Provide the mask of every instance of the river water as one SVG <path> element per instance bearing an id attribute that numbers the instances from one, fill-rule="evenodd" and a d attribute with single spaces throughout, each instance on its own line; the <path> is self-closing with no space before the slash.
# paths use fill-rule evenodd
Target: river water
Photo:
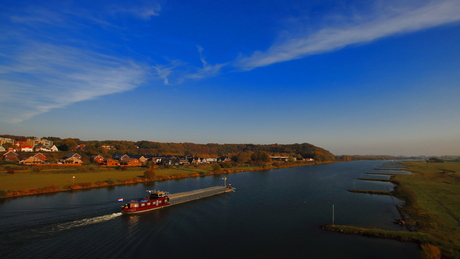
<path id="1" fill-rule="evenodd" d="M 236 192 L 219 195 L 136 215 L 121 215 L 118 198 L 130 199 L 145 196 L 145 189 L 158 189 L 175 193 L 223 184 L 222 175 L 88 190 L 0 200 L 0 258 L 9 258 L 204 258 L 374 258 L 420 258 L 420 250 L 416 244 L 371 237 L 341 234 L 321 230 L 319 225 L 334 223 L 405 231 L 393 221 L 401 217 L 396 208 L 402 201 L 386 196 L 352 193 L 346 190 L 353 189 L 393 190 L 394 185 L 390 183 L 356 180 L 360 178 L 387 178 L 387 176 L 373 175 L 367 173 L 402 173 L 397 171 L 381 171 L 376 169 L 388 164 L 382 161 L 356 161 L 329 164 L 229 174 L 226 181 L 237 188 Z"/>

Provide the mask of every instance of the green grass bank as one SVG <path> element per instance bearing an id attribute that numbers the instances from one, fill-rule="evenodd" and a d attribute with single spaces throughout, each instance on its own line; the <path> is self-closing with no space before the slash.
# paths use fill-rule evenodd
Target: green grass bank
<path id="1" fill-rule="evenodd" d="M 61 166 L 27 166 L 9 165 L 0 167 L 0 198 L 14 197 L 54 192 L 93 188 L 105 187 L 117 185 L 131 184 L 154 181 L 159 181 L 173 179 L 179 179 L 191 177 L 198 177 L 217 174 L 227 174 L 247 171 L 264 170 L 287 167 L 311 165 L 316 163 L 291 163 L 287 162 L 274 164 L 258 165 L 228 163 L 216 168 L 216 164 L 190 165 L 179 166 L 159 167 L 154 168 L 155 176 L 151 178 L 146 178 L 143 173 L 150 168 L 142 167 L 101 167 L 93 165 L 73 166 L 59 167 Z"/>
<path id="2" fill-rule="evenodd" d="M 460 162 L 454 161 L 447 161 L 444 163 L 426 163 L 422 161 L 407 161 L 402 163 L 407 170 L 413 173 L 410 175 L 396 175 L 390 180 L 398 186 L 391 194 L 405 201 L 405 205 L 400 210 L 404 218 L 400 221 L 413 231 L 404 232 L 361 228 L 353 226 L 331 225 L 322 226 L 323 229 L 343 233 L 365 235 L 395 239 L 401 241 L 416 242 L 420 244 L 425 258 L 460 258 Z"/>

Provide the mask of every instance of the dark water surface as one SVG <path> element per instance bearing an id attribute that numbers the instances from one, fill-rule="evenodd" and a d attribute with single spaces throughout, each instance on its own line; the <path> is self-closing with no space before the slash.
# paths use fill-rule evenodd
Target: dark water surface
<path id="1" fill-rule="evenodd" d="M 403 203 L 393 197 L 353 193 L 346 191 L 354 188 L 359 189 L 392 190 L 394 185 L 390 183 L 357 180 L 357 178 L 371 178 L 386 179 L 369 173 L 392 173 L 398 171 L 375 170 L 385 162 L 379 161 L 350 162 L 230 174 L 227 181 L 237 188 L 235 193 L 224 194 L 137 215 L 121 215 L 118 198 L 130 199 L 144 196 L 146 189 L 159 189 L 174 193 L 223 184 L 222 175 L 161 182 L 10 199 L 0 201 L 0 257 L 5 258 L 206 258 L 214 259 L 221 258 L 420 258 L 420 251 L 416 244 L 376 238 L 335 233 L 321 230 L 319 225 L 332 223 L 332 205 L 334 204 L 334 223 L 397 230 L 406 230 L 392 222 L 400 217 L 395 206 Z"/>

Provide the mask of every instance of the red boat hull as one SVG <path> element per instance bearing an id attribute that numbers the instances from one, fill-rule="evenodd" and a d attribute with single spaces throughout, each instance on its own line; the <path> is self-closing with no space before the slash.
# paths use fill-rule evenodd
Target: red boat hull
<path id="1" fill-rule="evenodd" d="M 148 198 L 144 199 L 140 199 L 131 201 L 125 204 L 122 208 L 121 212 L 125 214 L 129 214 L 143 212 L 149 211 L 162 208 L 169 205 L 169 198 L 167 197 L 160 197 L 162 198 L 150 199 Z"/>

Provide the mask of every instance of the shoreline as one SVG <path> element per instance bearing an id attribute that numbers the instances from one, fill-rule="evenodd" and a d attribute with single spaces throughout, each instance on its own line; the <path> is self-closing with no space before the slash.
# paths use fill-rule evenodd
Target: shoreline
<path id="1" fill-rule="evenodd" d="M 460 164 L 457 160 L 440 164 L 428 164 L 416 161 L 402 162 L 405 167 L 400 169 L 413 174 L 390 174 L 393 176 L 387 181 L 396 185 L 393 191 L 389 192 L 370 190 L 347 190 L 351 192 L 370 194 L 390 195 L 406 202 L 403 206 L 396 206 L 402 219 L 396 219 L 394 223 L 406 227 L 408 231 L 395 231 L 373 228 L 365 228 L 348 225 L 320 225 L 321 229 L 338 233 L 368 236 L 391 239 L 403 242 L 410 242 L 417 243 L 421 249 L 422 257 L 435 259 L 446 258 L 460 258 L 460 234 L 459 230 L 460 224 L 460 211 L 454 202 L 460 199 L 459 187 L 460 183 Z M 375 179 L 362 179 L 366 181 Z"/>
<path id="2" fill-rule="evenodd" d="M 195 172 L 189 173 L 187 174 L 183 173 L 175 175 L 169 175 L 171 176 L 164 175 L 154 176 L 156 177 L 151 179 L 145 178 L 134 178 L 122 180 L 115 180 L 111 182 L 105 181 L 89 182 L 77 183 L 59 187 L 52 185 L 38 188 L 12 191 L 2 191 L 5 193 L 0 193 L 0 199 L 16 198 L 21 197 L 34 195 L 49 194 L 63 192 L 83 190 L 97 188 L 101 188 L 135 184 L 151 182 L 182 179 L 196 177 L 203 177 L 211 175 L 231 174 L 234 173 L 254 171 L 259 171 L 275 169 L 304 166 L 317 165 L 330 163 L 334 163 L 336 161 L 327 161 L 325 162 L 320 162 L 297 164 L 292 164 L 282 165 L 275 167 L 264 167 L 241 169 L 222 169 L 218 171 L 211 171 L 199 173 Z"/>

